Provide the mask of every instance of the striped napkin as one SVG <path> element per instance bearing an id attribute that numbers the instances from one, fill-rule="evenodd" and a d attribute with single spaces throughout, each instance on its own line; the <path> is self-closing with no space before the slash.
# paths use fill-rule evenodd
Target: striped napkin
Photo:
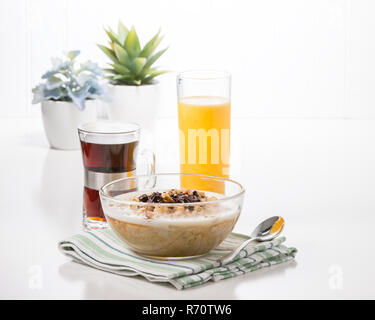
<path id="1" fill-rule="evenodd" d="M 178 289 L 184 289 L 201 285 L 211 280 L 216 281 L 237 276 L 294 259 L 297 250 L 283 245 L 286 238 L 281 237 L 269 242 L 250 244 L 231 262 L 223 266 L 216 260 L 249 238 L 243 234 L 231 233 L 221 245 L 204 256 L 199 258 L 179 261 L 162 261 L 149 259 L 136 254 L 125 246 L 123 242 L 109 229 L 90 231 L 75 235 L 65 240 L 59 242 L 58 246 L 62 253 L 71 257 L 76 261 L 95 268 L 124 276 L 135 276 L 140 275 L 153 282 L 169 282 Z"/>

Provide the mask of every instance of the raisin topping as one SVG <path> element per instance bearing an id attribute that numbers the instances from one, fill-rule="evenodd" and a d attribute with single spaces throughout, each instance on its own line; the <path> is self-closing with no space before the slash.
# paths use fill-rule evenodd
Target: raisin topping
<path id="1" fill-rule="evenodd" d="M 151 192 L 132 197 L 133 202 L 146 203 L 146 206 L 143 206 L 135 204 L 131 206 L 131 209 L 136 210 L 141 215 L 148 219 L 152 219 L 163 215 L 186 216 L 194 216 L 202 214 L 206 210 L 213 207 L 207 204 L 197 204 L 218 199 L 214 196 L 208 197 L 205 192 L 187 189 L 170 189 L 170 190 L 158 192 Z M 152 203 L 169 204 L 166 206 L 153 206 Z M 188 204 L 185 206 L 172 206 L 178 203 L 183 204 Z"/>
<path id="2" fill-rule="evenodd" d="M 162 196 L 160 192 L 153 192 L 149 197 L 148 201 L 146 202 L 153 203 L 162 203 L 164 202 Z"/>
<path id="3" fill-rule="evenodd" d="M 140 202 L 148 202 L 148 196 L 145 194 L 141 195 L 140 195 L 138 199 L 139 199 Z"/>
<path id="4" fill-rule="evenodd" d="M 205 195 L 197 192 L 198 191 L 187 190 L 183 192 L 175 189 L 171 189 L 170 191 L 161 193 L 159 192 L 154 192 L 147 194 L 143 194 L 138 197 L 139 202 L 150 203 L 189 203 L 205 201 L 206 199 Z"/>

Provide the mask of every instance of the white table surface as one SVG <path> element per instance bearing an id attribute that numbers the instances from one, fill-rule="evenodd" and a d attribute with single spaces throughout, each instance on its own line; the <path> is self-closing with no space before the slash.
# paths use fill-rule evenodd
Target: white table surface
<path id="1" fill-rule="evenodd" d="M 80 151 L 61 151 L 49 149 L 40 119 L 10 119 L 0 119 L 0 212 L 2 219 L 0 226 L 0 299 L 214 299 L 313 298 L 375 298 L 375 253 L 372 234 L 375 226 L 375 121 L 358 120 L 296 119 L 232 119 L 232 178 L 239 180 L 247 189 L 244 210 L 234 231 L 248 233 L 261 220 L 272 215 L 282 215 L 286 220 L 287 245 L 295 246 L 299 250 L 296 261 L 269 269 L 179 292 L 168 284 L 152 284 L 139 277 L 126 278 L 93 269 L 73 262 L 58 251 L 57 241 L 81 231 L 81 219 L 83 172 Z M 155 141 L 159 172 L 176 171 L 178 155 L 176 118 L 158 120 Z M 153 145 L 146 136 L 144 144 Z"/>

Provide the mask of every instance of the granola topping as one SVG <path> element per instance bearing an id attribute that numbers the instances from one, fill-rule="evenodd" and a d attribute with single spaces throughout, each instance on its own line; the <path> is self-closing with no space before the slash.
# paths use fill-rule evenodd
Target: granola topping
<path id="1" fill-rule="evenodd" d="M 137 197 L 133 197 L 132 200 L 137 202 L 158 203 L 187 203 L 200 202 L 207 201 L 207 198 L 203 192 L 199 192 L 195 190 L 194 191 L 190 190 L 180 190 L 172 189 L 162 193 L 158 192 L 154 192 L 147 194 L 143 194 Z"/>
<path id="2" fill-rule="evenodd" d="M 212 213 L 212 208 L 214 208 L 214 204 L 203 204 L 201 205 L 198 203 L 216 200 L 219 198 L 213 196 L 209 196 L 204 192 L 187 189 L 171 189 L 163 192 L 156 192 L 144 193 L 132 196 L 126 198 L 132 201 L 142 203 L 142 205 L 131 205 L 132 212 L 139 216 L 143 216 L 147 219 L 162 217 L 167 217 L 171 218 L 180 217 L 188 217 L 201 216 L 205 217 Z M 151 205 L 154 204 L 167 204 L 169 202 L 172 206 L 163 206 Z M 182 204 L 192 204 L 187 206 L 178 206 L 171 204 Z M 145 206 L 146 202 L 150 204 L 150 206 Z"/>

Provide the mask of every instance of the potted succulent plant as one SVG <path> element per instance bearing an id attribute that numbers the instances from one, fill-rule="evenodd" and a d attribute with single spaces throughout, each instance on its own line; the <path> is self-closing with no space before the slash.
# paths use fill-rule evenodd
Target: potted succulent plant
<path id="1" fill-rule="evenodd" d="M 142 49 L 138 36 L 133 26 L 129 31 L 120 20 L 117 33 L 109 28 L 106 32 L 110 40 L 109 47 L 98 45 L 99 47 L 111 60 L 110 68 L 104 70 L 107 74 L 107 79 L 110 79 L 109 92 L 111 96 L 111 101 L 108 106 L 108 117 L 113 120 L 117 120 L 129 122 L 137 122 L 143 127 L 148 128 L 152 127 L 156 115 L 159 97 L 159 86 L 155 79 L 158 76 L 168 71 L 157 70 L 159 69 L 153 65 L 168 48 L 155 52 L 162 38 L 159 31 Z"/>
<path id="2" fill-rule="evenodd" d="M 44 127 L 47 138 L 52 148 L 68 150 L 79 149 L 79 141 L 77 131 L 77 126 L 81 123 L 93 121 L 97 119 L 97 98 L 105 99 L 107 94 L 105 85 L 101 83 L 104 75 L 103 71 L 97 64 L 90 61 L 81 63 L 79 67 L 76 66 L 76 58 L 80 53 L 80 51 L 72 51 L 67 53 L 65 59 L 55 58 L 51 58 L 53 67 L 42 76 L 43 82 L 33 89 L 33 104 L 42 103 L 42 114 Z"/>

